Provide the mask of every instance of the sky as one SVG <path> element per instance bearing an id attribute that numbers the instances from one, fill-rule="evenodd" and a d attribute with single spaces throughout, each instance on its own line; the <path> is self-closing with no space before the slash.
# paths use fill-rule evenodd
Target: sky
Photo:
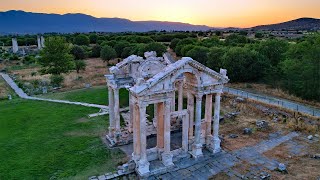
<path id="1" fill-rule="evenodd" d="M 276 23 L 296 19 L 302 17 L 307 17 L 320 18 L 320 0 L 0 0 L 0 11 L 15 10 L 22 10 L 30 12 L 53 13 L 61 14 L 70 13 L 82 13 L 98 17 L 116 17 L 129 19 L 135 21 L 153 20 L 166 21 L 182 22 L 200 25 L 206 25 L 214 27 L 250 27 L 258 25 Z"/>

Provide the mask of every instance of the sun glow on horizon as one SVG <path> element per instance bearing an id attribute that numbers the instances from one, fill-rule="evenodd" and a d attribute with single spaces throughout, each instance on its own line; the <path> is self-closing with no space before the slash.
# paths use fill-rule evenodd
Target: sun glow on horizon
<path id="1" fill-rule="evenodd" d="M 98 17 L 116 17 L 129 19 L 135 21 L 155 20 L 160 21 L 168 21 L 181 22 L 200 25 L 206 25 L 214 27 L 249 27 L 264 24 L 271 24 L 290 20 L 302 17 L 307 17 L 320 18 L 320 0 L 258 0 L 226 0 L 222 1 L 212 0 L 164 0 L 160 1 L 144 0 L 65 0 L 9 0 L 0 0 L 0 11 L 15 10 L 22 10 L 31 12 L 52 13 L 62 14 L 69 13 L 82 13 Z"/>

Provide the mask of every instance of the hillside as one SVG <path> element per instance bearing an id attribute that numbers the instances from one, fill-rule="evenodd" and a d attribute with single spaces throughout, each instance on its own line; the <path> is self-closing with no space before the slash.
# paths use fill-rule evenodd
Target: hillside
<path id="1" fill-rule="evenodd" d="M 300 18 L 298 19 L 289 21 L 281 23 L 276 24 L 264 25 L 253 27 L 250 29 L 257 30 L 284 30 L 282 29 L 289 30 L 320 30 L 320 19 L 310 18 Z"/>
<path id="2" fill-rule="evenodd" d="M 32 12 L 17 11 L 11 10 L 13 11 L 0 12 L 0 33 L 5 34 L 30 34 L 52 32 L 62 33 L 85 32 L 90 32 L 94 31 L 99 32 L 124 32 L 128 31 L 139 32 L 143 32 L 156 30 L 158 31 L 163 30 L 170 31 L 174 30 L 178 31 L 207 30 L 211 29 L 211 27 L 200 25 L 194 25 L 185 23 L 173 22 L 149 21 L 132 21 L 127 19 L 115 18 L 98 18 L 91 16 L 83 14 L 66 14 L 62 15 L 56 14 L 30 13 Z"/>

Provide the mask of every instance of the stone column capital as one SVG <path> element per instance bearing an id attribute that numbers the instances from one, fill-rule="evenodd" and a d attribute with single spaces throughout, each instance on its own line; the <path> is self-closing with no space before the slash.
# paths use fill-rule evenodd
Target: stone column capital
<path id="1" fill-rule="evenodd" d="M 196 101 L 202 101 L 203 93 L 198 93 L 194 96 L 196 97 Z"/>

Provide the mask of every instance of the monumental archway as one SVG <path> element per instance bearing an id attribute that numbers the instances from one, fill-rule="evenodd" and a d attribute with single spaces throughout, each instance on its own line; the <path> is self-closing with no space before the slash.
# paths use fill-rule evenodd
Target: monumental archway
<path id="1" fill-rule="evenodd" d="M 115 94 L 109 98 L 110 123 L 108 139 L 116 144 L 121 142 L 121 136 L 119 112 L 119 95 L 117 89 L 123 87 L 129 89 L 130 115 L 130 121 L 132 126 L 133 146 L 133 151 L 132 158 L 136 164 L 136 169 L 139 174 L 143 176 L 149 173 L 149 162 L 158 159 L 166 166 L 173 165 L 173 157 L 178 154 L 181 155 L 190 153 L 195 158 L 202 156 L 202 148 L 206 147 L 214 153 L 220 152 L 220 141 L 218 136 L 219 126 L 220 101 L 223 85 L 229 81 L 226 75 L 226 70 L 221 69 L 218 73 L 206 67 L 193 59 L 185 57 L 173 63 L 167 60 L 168 58 L 156 57 L 154 52 L 145 53 L 146 59 L 136 56 L 131 56 L 110 69 L 112 74 L 106 76 L 110 94 Z M 157 135 L 157 146 L 147 150 L 146 107 L 154 103 L 155 114 L 154 117 L 157 123 L 156 131 Z M 170 149 L 171 121 L 174 117 L 182 120 L 182 144 L 181 148 L 173 150 Z M 214 130 L 211 135 L 212 121 L 212 103 L 213 95 L 215 95 L 214 114 Z M 202 100 L 204 96 L 206 100 L 205 111 L 205 119 L 202 123 L 201 113 L 202 107 Z M 187 109 L 183 109 L 183 94 L 187 94 Z M 178 109 L 175 108 L 175 91 L 178 90 Z M 159 67 L 164 68 L 155 68 L 155 64 Z"/>

